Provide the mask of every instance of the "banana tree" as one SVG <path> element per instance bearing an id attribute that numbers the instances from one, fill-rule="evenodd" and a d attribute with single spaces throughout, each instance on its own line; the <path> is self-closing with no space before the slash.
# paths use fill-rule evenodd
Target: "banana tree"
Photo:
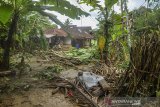
<path id="1" fill-rule="evenodd" d="M 31 54 L 33 50 L 37 49 L 41 49 L 45 50 L 48 49 L 48 45 L 46 40 L 44 36 L 42 31 L 43 31 L 49 28 L 49 29 L 51 28 L 55 28 L 56 26 L 57 25 L 53 24 L 50 22 L 48 17 L 43 16 L 40 14 L 34 11 L 32 12 L 27 13 L 29 14 L 22 15 L 20 19 L 19 20 L 17 28 L 17 32 L 15 36 L 14 37 L 13 44 L 14 42 L 13 47 L 16 47 L 13 49 L 16 49 L 24 51 L 31 52 Z"/>
<path id="2" fill-rule="evenodd" d="M 109 52 L 108 53 L 109 44 L 111 37 L 110 32 L 109 34 L 109 29 L 112 23 L 112 22 L 109 21 L 109 14 L 111 13 L 112 9 L 112 8 L 114 5 L 115 4 L 119 1 L 117 0 L 104 0 L 104 6 L 100 5 L 100 1 L 98 0 L 80 0 L 81 2 L 79 3 L 84 3 L 93 7 L 92 11 L 93 10 L 99 9 L 97 10 L 99 10 L 101 14 L 101 18 L 102 16 L 104 20 L 102 21 L 104 22 L 103 25 L 103 35 L 105 38 L 105 46 L 103 50 L 103 54 L 104 58 L 106 64 L 109 64 L 108 54 Z"/>
<path id="3" fill-rule="evenodd" d="M 21 15 L 25 14 L 31 11 L 36 11 L 43 15 L 47 16 L 53 21 L 61 26 L 62 26 L 64 27 L 63 23 L 57 19 L 58 18 L 54 15 L 49 14 L 44 11 L 45 10 L 49 10 L 58 12 L 63 15 L 65 15 L 71 18 L 75 19 L 79 19 L 79 17 L 83 15 L 88 16 L 89 14 L 83 11 L 75 6 L 70 4 L 67 0 L 41 0 L 37 1 L 29 0 L 1 0 L 0 3 L 0 24 L 5 24 L 8 22 L 10 23 L 9 28 L 8 35 L 7 33 L 7 38 L 3 54 L 2 65 L 1 63 L 1 68 L 5 69 L 9 69 L 9 62 L 10 46 L 11 48 L 13 38 L 16 33 L 17 28 L 17 24 Z"/>

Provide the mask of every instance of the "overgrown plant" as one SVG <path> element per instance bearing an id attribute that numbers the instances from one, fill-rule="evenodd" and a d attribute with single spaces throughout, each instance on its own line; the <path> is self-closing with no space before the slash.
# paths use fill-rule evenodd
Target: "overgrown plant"
<path id="1" fill-rule="evenodd" d="M 50 66 L 45 69 L 41 71 L 37 74 L 35 76 L 39 78 L 40 79 L 49 79 L 49 80 L 54 78 L 54 74 L 53 76 L 54 73 L 59 73 L 63 70 L 62 66 L 58 65 L 53 65 L 55 66 Z"/>
<path id="2" fill-rule="evenodd" d="M 106 64 L 109 64 L 109 57 L 108 59 L 109 52 L 109 48 L 108 50 L 109 46 L 109 43 L 111 39 L 111 36 L 109 30 L 112 24 L 112 23 L 109 19 L 110 14 L 112 11 L 112 9 L 113 5 L 117 3 L 119 1 L 117 0 L 104 0 L 104 6 L 103 6 L 99 4 L 101 2 L 98 0 L 79 0 L 82 2 L 80 3 L 85 3 L 93 7 L 94 8 L 90 11 L 96 10 L 94 9 L 98 9 L 100 14 L 100 19 L 102 19 L 98 21 L 103 21 L 102 28 L 99 29 L 102 29 L 102 33 L 101 31 L 102 35 L 100 36 L 104 36 L 105 40 L 105 46 L 103 50 L 103 54 L 102 54 L 104 58 Z"/>
<path id="3" fill-rule="evenodd" d="M 66 54 L 67 56 L 72 58 L 76 58 L 80 59 L 83 63 L 87 63 L 93 60 L 94 59 L 99 59 L 100 58 L 98 48 L 95 46 L 92 47 L 84 49 L 86 48 L 84 48 L 78 49 L 74 48 L 67 52 Z"/>

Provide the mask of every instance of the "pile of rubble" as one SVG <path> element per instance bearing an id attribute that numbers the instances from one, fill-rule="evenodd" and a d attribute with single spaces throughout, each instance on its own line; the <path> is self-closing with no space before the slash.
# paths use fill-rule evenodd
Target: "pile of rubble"
<path id="1" fill-rule="evenodd" d="M 108 66 L 104 63 L 99 63 L 95 64 L 92 68 L 92 72 L 98 75 L 104 76 L 104 77 L 111 89 L 110 92 L 110 94 L 113 94 L 117 88 L 117 81 L 119 81 L 121 77 L 125 74 L 125 71 L 120 69 L 115 68 L 117 67 Z"/>
<path id="2" fill-rule="evenodd" d="M 71 99 L 74 103 L 76 102 L 79 106 L 84 107 L 99 107 L 100 104 L 102 104 L 100 100 L 99 102 L 99 98 L 101 98 L 105 96 L 103 95 L 107 95 L 110 88 L 110 87 L 105 80 L 104 77 L 100 76 L 90 72 L 79 72 L 77 76 L 74 80 L 70 81 L 66 79 L 56 76 L 53 78 L 52 83 L 53 83 L 52 85 L 54 89 L 52 93 L 53 94 L 54 94 L 59 91 L 65 94 L 65 96 Z"/>
<path id="3" fill-rule="evenodd" d="M 97 107 L 106 105 L 105 100 L 107 96 L 111 96 L 115 89 L 115 82 L 119 77 L 118 73 L 120 74 L 122 74 L 112 68 L 108 67 L 104 64 L 99 64 L 101 65 L 95 65 L 92 69 L 91 71 L 85 71 L 79 72 L 75 78 L 70 81 L 64 78 L 58 77 L 54 77 L 53 81 L 52 81 L 54 89 L 53 93 L 55 93 L 59 91 L 63 92 L 65 95 L 71 99 L 71 101 L 75 102 L 82 107 Z M 99 72 L 98 74 L 98 67 L 102 72 L 103 70 L 103 75 Z M 108 72 L 104 71 L 107 70 L 108 70 Z M 102 69 L 99 68 L 102 67 Z"/>
<path id="4" fill-rule="evenodd" d="M 78 59 L 74 58 L 70 58 L 66 57 L 65 56 L 63 52 L 57 52 L 53 50 L 50 50 L 46 51 L 37 51 L 34 53 L 42 59 L 38 60 L 37 61 L 37 62 L 46 63 L 52 62 L 53 63 L 57 63 L 63 65 L 74 67 L 74 66 L 82 64 L 82 62 Z"/>
<path id="5" fill-rule="evenodd" d="M 122 72 L 118 74 L 118 70 L 116 73 L 116 69 L 110 68 L 114 73 L 113 75 L 110 71 L 110 76 L 107 72 L 105 76 L 103 76 L 93 73 L 96 70 L 92 71 L 88 72 L 88 71 L 79 72 L 75 78 L 70 80 L 58 76 L 54 76 L 54 77 L 51 83 L 52 83 L 52 86 L 54 89 L 52 93 L 53 94 L 54 94 L 60 91 L 61 92 L 74 103 L 76 103 L 81 107 L 104 107 L 108 106 L 112 103 L 111 100 L 111 99 L 115 97 L 117 98 L 117 96 L 114 96 L 118 86 L 116 86 L 117 82 L 119 79 L 120 75 L 121 75 L 124 73 Z M 134 104 L 139 104 L 144 103 L 141 105 L 150 104 L 150 99 L 146 101 L 146 99 L 139 99 L 136 101 L 140 101 L 140 103 L 136 103 Z M 160 103 L 157 103 L 158 99 L 154 100 L 156 105 Z M 102 64 L 98 66 L 104 67 L 104 65 Z M 123 98 L 121 96 L 119 100 L 123 100 Z M 95 69 L 97 67 L 95 66 L 91 69 Z M 126 100 L 130 99 L 131 97 L 130 98 L 126 97 Z M 109 69 L 107 70 L 109 71 Z M 97 70 L 96 72 L 98 72 Z"/>

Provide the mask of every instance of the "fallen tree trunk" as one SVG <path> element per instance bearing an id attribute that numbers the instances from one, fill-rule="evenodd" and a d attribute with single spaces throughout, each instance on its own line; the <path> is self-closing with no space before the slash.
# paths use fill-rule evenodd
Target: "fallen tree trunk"
<path id="1" fill-rule="evenodd" d="M 0 77 L 10 76 L 14 76 L 15 74 L 15 72 L 11 71 L 1 71 L 0 73 Z"/>
<path id="2" fill-rule="evenodd" d="M 49 62 L 59 63 L 60 64 L 69 66 L 74 67 L 75 65 L 79 65 L 82 64 L 82 60 L 81 62 L 80 60 L 75 58 L 71 58 L 65 57 L 61 55 L 57 55 L 53 50 L 48 51 L 50 52 L 43 51 L 37 52 L 35 53 L 39 55 L 37 56 L 39 56 L 43 59 L 45 60 L 39 60 L 36 62 L 43 62 L 41 63 L 45 62 L 44 63 L 48 61 Z"/>

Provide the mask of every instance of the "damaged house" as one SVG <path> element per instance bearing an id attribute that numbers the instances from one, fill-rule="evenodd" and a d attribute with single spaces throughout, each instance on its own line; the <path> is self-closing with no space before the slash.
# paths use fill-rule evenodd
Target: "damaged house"
<path id="1" fill-rule="evenodd" d="M 82 47 L 91 46 L 91 41 L 93 38 L 91 30 L 92 30 L 90 26 L 84 27 L 78 27 L 75 25 L 70 25 L 68 29 L 68 31 L 71 35 L 72 39 L 71 43 L 73 47 L 77 47 L 78 48 Z"/>
<path id="2" fill-rule="evenodd" d="M 45 35 L 50 46 L 51 47 L 55 46 L 56 45 L 70 45 L 74 47 L 77 47 L 78 48 L 91 46 L 91 41 L 93 38 L 91 30 L 92 30 L 90 26 L 84 27 L 78 27 L 75 25 L 69 25 L 67 29 L 64 29 L 68 32 L 66 32 L 62 29 L 52 28 L 54 29 L 49 29 L 45 31 Z"/>
<path id="3" fill-rule="evenodd" d="M 70 38 L 69 38 L 67 33 L 63 30 L 61 29 L 54 28 L 52 29 L 47 29 L 45 32 L 45 36 L 48 42 L 50 47 L 52 47 L 59 44 L 68 45 L 66 44 L 70 45 L 71 43 Z"/>

